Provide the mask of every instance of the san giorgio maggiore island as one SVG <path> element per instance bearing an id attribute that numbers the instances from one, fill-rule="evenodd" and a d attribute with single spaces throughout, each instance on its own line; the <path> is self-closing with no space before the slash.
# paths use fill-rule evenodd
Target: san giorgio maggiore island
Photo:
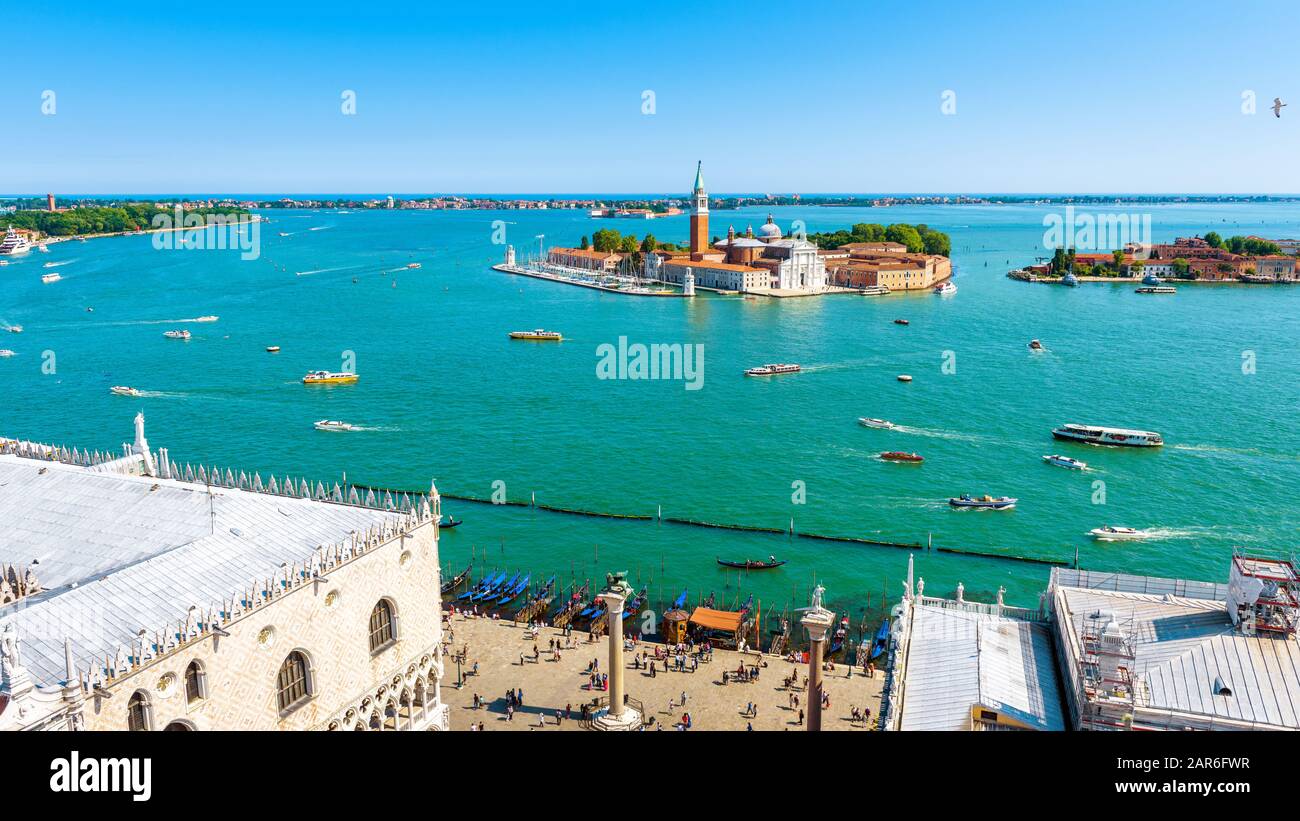
<path id="1" fill-rule="evenodd" d="M 952 272 L 950 259 L 940 254 L 925 253 L 925 239 L 913 226 L 892 226 L 910 233 L 914 246 L 896 241 L 847 242 L 832 248 L 821 248 L 802 233 L 786 237 L 770 215 L 756 232 L 751 224 L 738 236 L 735 226 L 729 226 L 725 239 L 709 239 L 710 200 L 704 184 L 702 162 L 697 165 L 689 213 L 689 242 L 685 248 L 659 244 L 650 237 L 638 247 L 589 247 L 584 236 L 581 247 L 551 247 L 544 259 L 533 259 L 521 264 L 512 245 L 497 270 L 628 294 L 659 296 L 694 296 L 696 287 L 726 294 L 747 294 L 781 298 L 844 293 L 883 295 L 895 290 L 924 290 L 948 279 Z M 653 218 L 654 211 L 639 211 L 644 218 Z M 674 285 L 680 290 L 663 289 L 656 285 Z M 935 238 L 946 244 L 948 239 L 936 233 Z M 592 216 L 606 216 L 601 209 Z"/>

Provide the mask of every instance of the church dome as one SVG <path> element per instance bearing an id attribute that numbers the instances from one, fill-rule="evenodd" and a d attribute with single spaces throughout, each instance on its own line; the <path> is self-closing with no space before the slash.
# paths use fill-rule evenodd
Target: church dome
<path id="1" fill-rule="evenodd" d="M 759 236 L 765 240 L 779 239 L 783 236 L 780 229 L 774 222 L 771 215 L 769 215 L 767 221 L 759 230 Z"/>

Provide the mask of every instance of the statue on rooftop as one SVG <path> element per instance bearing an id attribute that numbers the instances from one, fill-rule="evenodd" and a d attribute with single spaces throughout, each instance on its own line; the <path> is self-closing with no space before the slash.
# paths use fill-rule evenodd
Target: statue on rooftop
<path id="1" fill-rule="evenodd" d="M 17 628 L 11 621 L 0 627 L 0 659 L 3 663 L 6 673 L 11 675 L 17 672 L 21 667 L 20 643 Z"/>

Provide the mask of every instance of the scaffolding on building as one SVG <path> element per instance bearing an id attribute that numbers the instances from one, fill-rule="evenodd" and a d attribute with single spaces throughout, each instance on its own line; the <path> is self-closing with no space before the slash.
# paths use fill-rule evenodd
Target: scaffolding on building
<path id="1" fill-rule="evenodd" d="M 1133 617 L 1121 624 L 1113 612 L 1097 611 L 1085 617 L 1081 637 L 1082 649 L 1078 662 L 1078 679 L 1081 690 L 1079 702 L 1081 706 L 1079 718 L 1081 729 L 1090 730 L 1130 729 L 1137 700 L 1138 683 L 1134 677 L 1136 637 Z"/>

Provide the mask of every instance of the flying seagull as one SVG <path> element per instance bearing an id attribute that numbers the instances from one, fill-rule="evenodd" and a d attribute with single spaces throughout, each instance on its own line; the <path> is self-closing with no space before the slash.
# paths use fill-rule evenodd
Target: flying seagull
<path id="1" fill-rule="evenodd" d="M 1288 104 L 1283 103 L 1279 98 L 1274 98 L 1272 109 L 1275 115 L 1275 117 L 1280 118 L 1280 109 Z"/>

